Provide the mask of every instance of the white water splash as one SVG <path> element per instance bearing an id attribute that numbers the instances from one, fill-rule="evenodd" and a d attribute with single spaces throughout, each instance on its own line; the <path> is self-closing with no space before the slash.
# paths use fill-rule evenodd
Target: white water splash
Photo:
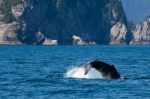
<path id="1" fill-rule="evenodd" d="M 101 73 L 95 69 L 93 68 L 92 67 L 86 75 L 85 74 L 85 68 L 83 67 L 75 67 L 73 68 L 68 70 L 66 74 L 65 75 L 66 78 L 80 78 L 93 79 L 102 79 L 103 78 Z"/>

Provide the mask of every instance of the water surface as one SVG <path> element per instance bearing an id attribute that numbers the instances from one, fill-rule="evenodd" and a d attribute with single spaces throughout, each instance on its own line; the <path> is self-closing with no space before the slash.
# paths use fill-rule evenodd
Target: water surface
<path id="1" fill-rule="evenodd" d="M 92 98 L 97 99 L 149 99 L 150 97 L 150 46 L 0 46 L 0 99 L 85 99 L 83 98 L 90 99 Z M 68 69 L 81 63 L 88 62 L 96 59 L 104 61 L 114 65 L 123 77 L 128 79 L 115 80 L 93 79 L 79 79 L 65 78 L 64 75 Z"/>

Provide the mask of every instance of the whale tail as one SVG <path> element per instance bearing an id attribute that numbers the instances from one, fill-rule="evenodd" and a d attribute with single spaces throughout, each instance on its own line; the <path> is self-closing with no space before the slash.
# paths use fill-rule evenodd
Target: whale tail
<path id="1" fill-rule="evenodd" d="M 119 73 L 115 67 L 116 66 L 100 61 L 91 61 L 93 62 L 81 64 L 74 68 L 68 71 L 67 70 L 66 77 L 81 78 L 97 78 L 95 79 L 99 78 L 114 79 L 119 79 L 121 78 Z"/>
<path id="2" fill-rule="evenodd" d="M 111 78 L 114 79 L 120 79 L 120 75 L 114 65 L 110 65 L 112 66 L 112 71 L 113 69 Z"/>
<path id="3" fill-rule="evenodd" d="M 89 64 L 80 64 L 78 67 L 78 68 L 83 67 L 84 67 L 85 71 L 84 75 L 85 75 L 90 71 L 91 65 Z"/>
<path id="4" fill-rule="evenodd" d="M 110 64 L 100 61 L 96 61 L 98 60 L 94 61 L 93 61 L 90 63 L 92 67 L 101 72 L 103 76 L 103 77 L 107 78 L 116 79 L 120 79 L 120 75 L 114 65 L 110 65 Z"/>
<path id="5" fill-rule="evenodd" d="M 85 74 L 83 75 L 85 75 L 90 71 L 91 65 L 87 64 L 86 63 L 87 67 L 85 69 Z"/>

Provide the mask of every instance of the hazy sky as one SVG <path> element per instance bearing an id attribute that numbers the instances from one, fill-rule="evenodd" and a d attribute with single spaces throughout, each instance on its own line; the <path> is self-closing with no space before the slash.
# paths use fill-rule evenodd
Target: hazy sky
<path id="1" fill-rule="evenodd" d="M 122 0 L 123 5 L 124 9 L 125 12 L 128 20 L 132 20 L 136 23 L 137 23 L 143 20 L 145 17 L 150 15 L 150 0 Z"/>

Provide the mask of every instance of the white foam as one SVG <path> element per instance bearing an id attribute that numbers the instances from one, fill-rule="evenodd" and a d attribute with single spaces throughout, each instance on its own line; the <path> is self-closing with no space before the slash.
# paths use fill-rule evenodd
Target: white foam
<path id="1" fill-rule="evenodd" d="M 92 67 L 86 75 L 85 74 L 85 68 L 83 67 L 75 67 L 67 71 L 67 73 L 65 75 L 66 78 L 80 78 L 93 79 L 102 79 L 103 78 L 101 73 L 95 69 L 93 68 Z"/>

